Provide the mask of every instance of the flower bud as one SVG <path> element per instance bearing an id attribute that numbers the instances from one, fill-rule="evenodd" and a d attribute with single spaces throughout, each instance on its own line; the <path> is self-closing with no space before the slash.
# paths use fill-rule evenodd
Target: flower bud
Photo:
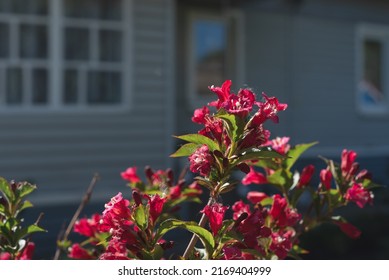
<path id="1" fill-rule="evenodd" d="M 136 206 L 140 206 L 138 205 L 142 204 L 142 199 L 138 191 L 134 190 L 132 193 L 133 198 L 136 205 Z"/>
<path id="2" fill-rule="evenodd" d="M 153 177 L 154 173 L 151 168 L 150 166 L 146 166 L 145 169 L 145 174 L 148 181 L 151 182 L 153 181 Z"/>

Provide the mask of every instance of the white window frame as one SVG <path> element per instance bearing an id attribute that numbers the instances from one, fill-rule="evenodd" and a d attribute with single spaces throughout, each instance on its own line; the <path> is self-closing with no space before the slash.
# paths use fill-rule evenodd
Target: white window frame
<path id="1" fill-rule="evenodd" d="M 389 77 L 389 25 L 363 24 L 358 24 L 356 30 L 356 81 L 355 79 L 356 106 L 358 113 L 367 116 L 389 116 L 389 79 L 386 77 Z M 382 45 L 382 64 L 381 68 L 382 74 L 382 91 L 385 98 L 381 106 L 363 106 L 360 101 L 359 85 L 363 77 L 364 65 L 364 43 L 366 39 L 371 39 L 380 42 Z"/>
<path id="2" fill-rule="evenodd" d="M 187 76 L 187 90 L 189 101 L 189 111 L 203 106 L 209 102 L 217 99 L 215 95 L 210 94 L 209 96 L 200 96 L 196 91 L 196 62 L 195 47 L 194 24 L 197 20 L 216 20 L 224 23 L 228 26 L 230 20 L 234 20 L 236 24 L 234 32 L 235 36 L 234 41 L 236 43 L 235 48 L 234 57 L 236 68 L 234 77 L 225 77 L 225 79 L 231 79 L 233 83 L 233 87 L 240 85 L 242 85 L 245 76 L 244 67 L 244 47 L 245 49 L 244 40 L 244 29 L 242 12 L 238 10 L 228 10 L 230 11 L 218 14 L 209 12 L 205 12 L 195 11 L 190 13 L 188 19 L 188 24 L 189 30 L 187 39 L 188 43 L 188 53 Z M 214 85 L 218 87 L 222 85 Z"/>
<path id="3" fill-rule="evenodd" d="M 18 22 L 45 23 L 47 30 L 48 43 L 47 48 L 47 58 L 43 59 L 27 59 L 19 58 L 15 59 L 15 53 L 20 49 L 18 48 L 19 40 L 10 34 L 10 47 L 8 59 L 0 60 L 0 74 L 5 71 L 5 67 L 12 65 L 21 66 L 22 71 L 27 67 L 43 65 L 48 71 L 47 103 L 43 104 L 33 104 L 30 102 L 24 102 L 21 104 L 6 104 L 5 101 L 0 103 L 0 114 L 7 113 L 13 114 L 58 112 L 56 113 L 104 113 L 125 112 L 131 109 L 132 105 L 131 90 L 132 81 L 131 68 L 131 40 L 133 32 L 132 16 L 132 0 L 122 0 L 122 21 L 118 22 L 106 20 L 92 19 L 85 20 L 81 19 L 66 18 L 64 12 L 63 5 L 63 0 L 48 0 L 48 14 L 43 16 L 39 15 L 0 14 L 0 21 L 8 23 Z M 79 68 L 103 70 L 108 67 L 119 68 L 121 75 L 121 94 L 119 103 L 105 104 L 91 104 L 85 103 L 66 104 L 63 102 L 64 80 L 64 73 L 66 65 L 77 64 Z M 69 62 L 64 59 L 64 51 L 65 28 L 70 25 L 75 26 L 89 26 L 89 30 L 93 30 L 98 32 L 106 27 L 112 27 L 116 30 L 122 30 L 122 58 L 120 62 L 110 64 L 109 62 L 104 65 L 98 65 L 93 61 L 77 62 L 79 61 Z M 0 89 L 3 93 L 0 96 L 5 96 L 5 76 L 5 72 L 0 78 Z M 90 46 L 90 56 L 96 51 L 97 46 Z M 78 90 L 86 96 L 86 88 Z M 29 90 L 23 90 L 24 95 L 30 95 Z M 87 87 L 87 81 L 83 84 Z M 25 88 L 29 85 L 23 85 Z"/>

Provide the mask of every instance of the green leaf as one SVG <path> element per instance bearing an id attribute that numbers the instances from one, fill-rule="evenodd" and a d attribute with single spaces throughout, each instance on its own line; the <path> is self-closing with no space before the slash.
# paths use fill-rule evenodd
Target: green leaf
<path id="1" fill-rule="evenodd" d="M 141 230 L 145 230 L 147 228 L 148 224 L 148 212 L 145 206 L 141 204 L 134 210 L 134 219 L 137 225 Z"/>
<path id="2" fill-rule="evenodd" d="M 284 187 L 289 188 L 291 187 L 293 183 L 292 174 L 290 171 L 283 169 L 279 169 L 272 174 L 268 176 L 267 177 L 268 182 L 271 184 Z"/>
<path id="3" fill-rule="evenodd" d="M 241 150 L 238 156 L 238 163 L 244 162 L 249 160 L 268 159 L 279 158 L 283 159 L 287 157 L 285 156 L 280 154 L 274 150 L 270 147 L 265 147 L 257 148 L 252 148 Z"/>
<path id="4" fill-rule="evenodd" d="M 308 149 L 313 146 L 317 144 L 319 142 L 314 142 L 310 143 L 302 144 L 297 145 L 289 150 L 287 154 L 287 155 L 289 158 L 285 160 L 286 168 L 286 169 L 290 170 L 290 169 L 301 155 L 303 153 Z"/>
<path id="5" fill-rule="evenodd" d="M 191 143 L 204 145 L 204 144 L 208 146 L 209 150 L 213 151 L 215 150 L 219 150 L 219 146 L 217 142 L 205 136 L 198 134 L 188 134 L 186 135 L 176 136 L 176 138 L 186 141 Z"/>
<path id="6" fill-rule="evenodd" d="M 5 206 L 2 204 L 0 204 L 0 214 L 6 215 L 4 214 L 6 214 L 5 211 Z"/>
<path id="7" fill-rule="evenodd" d="M 0 177 L 0 190 L 4 195 L 8 202 L 13 202 L 15 198 L 15 196 L 11 188 L 11 187 L 8 182 L 4 178 Z"/>
<path id="8" fill-rule="evenodd" d="M 155 236 L 155 242 L 162 238 L 164 234 L 176 228 L 182 228 L 187 230 L 197 235 L 200 239 L 204 246 L 207 251 L 208 255 L 211 256 L 213 252 L 215 246 L 215 242 L 213 237 L 211 233 L 207 230 L 201 227 L 195 222 L 190 222 L 182 221 L 174 219 L 170 219 L 161 223 Z"/>
<path id="9" fill-rule="evenodd" d="M 22 229 L 21 230 L 18 234 L 18 239 L 21 239 L 27 236 L 28 235 L 39 232 L 46 232 L 46 230 L 42 228 L 37 225 L 33 224 L 34 225 L 29 225 L 29 226 Z"/>
<path id="10" fill-rule="evenodd" d="M 332 209 L 339 206 L 339 202 L 340 204 L 342 200 L 342 196 L 339 189 L 330 189 L 327 193 L 329 197 L 329 204 L 330 209 Z"/>
<path id="11" fill-rule="evenodd" d="M 20 206 L 18 210 L 20 211 L 18 212 L 20 212 L 25 209 L 33 207 L 33 205 L 30 201 L 26 200 L 25 200 L 21 206 Z"/>
<path id="12" fill-rule="evenodd" d="M 184 157 L 192 155 L 200 145 L 199 144 L 191 143 L 187 143 L 183 145 L 182 145 L 176 152 L 170 155 L 170 157 Z"/>
<path id="13" fill-rule="evenodd" d="M 271 206 L 273 203 L 273 199 L 272 197 L 268 197 L 260 201 L 260 205 L 265 206 Z"/>
<path id="14" fill-rule="evenodd" d="M 220 110 L 222 111 L 214 116 L 221 119 L 227 124 L 229 137 L 234 141 L 238 141 L 241 137 L 243 133 L 245 124 L 243 120 L 239 117 L 235 115 L 226 113 L 224 110 Z"/>
<path id="15" fill-rule="evenodd" d="M 18 187 L 18 193 L 20 198 L 22 198 L 26 196 L 32 192 L 36 189 L 36 186 L 31 184 L 27 182 L 23 182 L 21 186 Z"/>

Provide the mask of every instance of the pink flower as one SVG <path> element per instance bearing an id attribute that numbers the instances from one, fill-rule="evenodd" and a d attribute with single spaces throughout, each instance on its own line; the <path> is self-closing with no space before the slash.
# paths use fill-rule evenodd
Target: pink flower
<path id="1" fill-rule="evenodd" d="M 208 217 L 210 226 L 213 233 L 215 235 L 217 234 L 220 228 L 221 228 L 225 213 L 228 208 L 228 207 L 218 203 L 215 203 L 211 205 L 206 205 L 202 211 L 201 212 L 205 214 Z"/>
<path id="2" fill-rule="evenodd" d="M 219 119 L 212 117 L 210 117 L 206 119 L 205 128 L 199 131 L 198 133 L 211 139 L 215 140 L 219 143 L 221 143 L 226 139 L 223 139 L 223 122 Z"/>
<path id="3" fill-rule="evenodd" d="M 203 145 L 195 151 L 189 158 L 190 164 L 190 170 L 194 173 L 200 173 L 200 175 L 204 176 L 208 176 L 211 170 L 211 169 L 213 162 L 213 158 L 209 151 L 209 149 L 207 145 Z"/>
<path id="4" fill-rule="evenodd" d="M 136 167 L 129 167 L 131 168 L 127 168 L 126 171 L 125 171 L 121 173 L 121 177 L 125 180 L 130 182 L 131 183 L 137 183 L 141 181 L 137 174 L 136 175 L 137 169 Z"/>
<path id="5" fill-rule="evenodd" d="M 267 183 L 267 181 L 266 176 L 261 173 L 255 171 L 253 167 L 251 165 L 250 170 L 250 172 L 242 179 L 242 183 L 245 185 L 254 184 L 263 184 Z"/>
<path id="6" fill-rule="evenodd" d="M 275 137 L 277 138 L 268 141 L 268 142 L 262 145 L 267 146 L 271 146 L 274 150 L 283 155 L 284 155 L 289 151 L 290 147 L 290 146 L 288 143 L 290 139 L 290 137 Z"/>
<path id="7" fill-rule="evenodd" d="M 232 81 L 230 80 L 226 80 L 222 85 L 223 86 L 219 87 L 212 86 L 208 88 L 213 92 L 217 94 L 218 98 L 219 99 L 208 104 L 211 106 L 215 106 L 218 109 L 220 109 L 225 103 L 229 98 L 231 94 L 230 90 L 232 83 Z"/>
<path id="8" fill-rule="evenodd" d="M 194 182 L 190 184 L 188 188 L 192 191 L 193 192 L 191 192 L 186 195 L 190 196 L 194 196 L 201 195 L 203 191 L 201 187 L 197 182 L 198 181 L 194 181 Z"/>
<path id="9" fill-rule="evenodd" d="M 332 175 L 331 171 L 327 169 L 322 169 L 320 173 L 320 178 L 321 182 L 325 187 L 328 190 L 332 189 L 331 188 L 331 184 L 333 176 Z"/>
<path id="10" fill-rule="evenodd" d="M 236 220 L 237 220 L 242 213 L 246 213 L 249 214 L 251 213 L 249 205 L 244 203 L 242 200 L 238 200 L 240 201 L 235 202 L 233 206 L 232 205 L 233 215 L 233 219 Z"/>
<path id="11" fill-rule="evenodd" d="M 7 252 L 4 252 L 0 253 L 0 260 L 11 260 L 11 254 Z"/>
<path id="12" fill-rule="evenodd" d="M 239 148 L 242 149 L 254 147 L 260 147 L 266 144 L 267 143 L 270 136 L 270 131 L 265 129 L 264 129 L 262 125 L 257 125 L 259 126 L 250 127 L 247 133 L 242 140 L 239 145 Z"/>
<path id="13" fill-rule="evenodd" d="M 17 260 L 31 260 L 34 252 L 35 250 L 35 244 L 32 242 L 28 242 L 26 246 L 26 247 L 23 248 L 21 252 L 18 252 L 15 258 Z M 9 254 L 9 258 L 11 257 Z M 0 259 L 2 259 L 1 256 Z M 7 254 L 6 252 L 5 254 Z M 7 257 L 6 255 L 5 257 Z"/>
<path id="14" fill-rule="evenodd" d="M 166 198 L 161 198 L 158 194 L 150 197 L 151 196 L 146 195 L 146 197 L 149 201 L 150 209 L 149 211 L 151 219 L 153 223 L 155 222 L 162 212 L 165 201 L 166 203 Z"/>
<path id="15" fill-rule="evenodd" d="M 301 217 L 301 215 L 296 211 L 298 210 L 288 207 L 288 205 L 286 199 L 282 197 L 278 194 L 276 194 L 273 198 L 273 204 L 269 212 L 270 215 L 279 227 L 292 226 L 296 224 L 297 222 Z"/>
<path id="16" fill-rule="evenodd" d="M 346 222 L 336 222 L 337 226 L 338 225 L 342 232 L 343 232 L 348 236 L 353 239 L 356 239 L 360 237 L 361 233 L 361 231 L 357 228 L 351 224 Z"/>
<path id="17" fill-rule="evenodd" d="M 91 219 L 84 218 L 77 221 L 76 222 L 74 226 L 74 232 L 76 232 L 84 236 L 89 237 L 95 237 L 96 233 L 99 232 L 99 221 L 101 220 L 101 216 L 98 214 L 94 214 Z"/>
<path id="18" fill-rule="evenodd" d="M 362 181 L 366 179 L 367 179 L 371 180 L 372 178 L 372 174 L 365 169 L 362 170 L 356 175 L 355 180 L 358 181 Z"/>
<path id="19" fill-rule="evenodd" d="M 206 122 L 206 117 L 209 116 L 210 111 L 209 111 L 208 107 L 204 106 L 204 107 L 197 109 L 194 112 L 194 114 L 192 118 L 192 121 L 199 124 L 205 124 Z"/>
<path id="20" fill-rule="evenodd" d="M 225 247 L 227 246 L 223 247 L 223 259 L 228 260 L 240 260 L 244 259 L 242 255 L 242 252 L 238 247 L 234 246 Z"/>
<path id="21" fill-rule="evenodd" d="M 95 259 L 88 251 L 80 246 L 80 244 L 76 243 L 69 248 L 69 252 L 68 256 L 73 259 L 86 260 L 90 260 Z"/>
<path id="22" fill-rule="evenodd" d="M 228 113 L 239 116 L 239 117 L 244 118 L 249 114 L 252 109 L 253 106 L 255 101 L 255 96 L 253 92 L 248 89 L 241 89 L 238 93 L 237 95 L 233 94 L 230 94 L 228 99 L 225 103 L 223 107 L 225 108 Z"/>
<path id="23" fill-rule="evenodd" d="M 286 258 L 288 253 L 292 248 L 292 238 L 294 234 L 295 233 L 291 230 L 285 232 L 283 231 L 277 232 L 273 232 L 271 235 L 272 242 L 270 246 L 270 250 L 274 252 L 276 256 L 280 259 L 284 259 Z"/>
<path id="24" fill-rule="evenodd" d="M 127 253 L 126 244 L 115 238 L 112 238 L 109 243 L 106 249 L 106 250 L 100 257 L 101 260 L 129 260 Z"/>
<path id="25" fill-rule="evenodd" d="M 264 97 L 265 101 L 264 103 L 260 102 L 256 102 L 259 108 L 258 112 L 255 114 L 252 120 L 252 126 L 256 126 L 264 123 L 267 119 L 271 119 L 273 122 L 278 123 L 279 119 L 277 115 L 278 112 L 286 110 L 287 106 L 287 104 L 281 104 L 276 97 L 269 97 L 264 93 L 262 93 L 263 97 Z"/>
<path id="26" fill-rule="evenodd" d="M 181 191 L 181 187 L 180 185 L 176 185 L 176 186 L 169 188 L 169 198 L 173 200 L 176 199 L 180 197 L 182 192 Z"/>
<path id="27" fill-rule="evenodd" d="M 261 252 L 264 250 L 258 242 L 258 238 L 263 237 L 269 237 L 271 233 L 270 229 L 264 225 L 265 223 L 265 219 L 267 215 L 267 211 L 264 209 L 255 209 L 249 216 L 240 223 L 237 229 L 243 236 L 245 245 L 249 248 L 257 250 Z"/>
<path id="28" fill-rule="evenodd" d="M 301 188 L 304 186 L 308 185 L 310 182 L 312 177 L 315 170 L 315 167 L 312 165 L 308 165 L 302 170 L 301 175 L 299 181 L 297 185 L 297 188 Z"/>
<path id="29" fill-rule="evenodd" d="M 263 200 L 268 197 L 264 192 L 252 191 L 247 193 L 247 198 L 252 204 L 256 204 L 261 202 Z"/>
<path id="30" fill-rule="evenodd" d="M 355 166 L 353 167 L 354 162 L 357 156 L 356 152 L 355 152 L 351 150 L 349 151 L 345 149 L 342 151 L 341 162 L 341 166 L 342 176 L 345 177 L 351 173 L 349 172 L 353 170 L 352 169 L 355 169 Z M 356 173 L 356 170 L 355 171 Z"/>
<path id="31" fill-rule="evenodd" d="M 104 231 L 109 231 L 112 229 L 116 229 L 124 227 L 122 226 L 127 226 L 131 224 L 130 217 L 131 215 L 129 207 L 130 202 L 122 197 L 122 193 L 120 191 L 115 197 L 111 198 L 110 202 L 105 205 L 105 209 L 103 212 L 103 216 L 100 222 L 100 230 L 106 232 Z"/>
<path id="32" fill-rule="evenodd" d="M 364 188 L 361 184 L 355 183 L 354 183 L 352 187 L 348 189 L 345 195 L 345 199 L 356 203 L 358 207 L 362 208 L 364 207 L 366 203 L 368 203 L 372 204 L 374 195 L 369 191 Z"/>

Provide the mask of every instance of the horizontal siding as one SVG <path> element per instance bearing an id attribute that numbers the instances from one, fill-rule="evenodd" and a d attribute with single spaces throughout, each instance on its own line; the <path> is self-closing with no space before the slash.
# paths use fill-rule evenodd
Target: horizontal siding
<path id="1" fill-rule="evenodd" d="M 27 180 L 38 184 L 38 190 L 33 196 L 33 202 L 51 204 L 70 202 L 78 203 L 94 173 L 99 173 L 101 177 L 93 196 L 95 200 L 106 200 L 119 191 L 127 191 L 119 173 L 132 164 L 138 166 L 140 176 L 145 165 L 150 165 L 154 168 L 168 168 L 169 145 L 167 117 L 167 104 L 172 101 L 166 98 L 171 87 L 169 83 L 170 67 L 168 59 L 171 49 L 167 38 L 171 8 L 171 1 L 152 1 L 138 0 L 133 2 L 133 16 L 130 20 L 133 25 L 132 38 L 132 76 L 131 109 L 127 112 L 92 114 L 73 113 L 31 114 L 21 111 L 19 115 L 3 114 L 0 118 L 0 156 L 0 175 L 8 179 Z"/>

